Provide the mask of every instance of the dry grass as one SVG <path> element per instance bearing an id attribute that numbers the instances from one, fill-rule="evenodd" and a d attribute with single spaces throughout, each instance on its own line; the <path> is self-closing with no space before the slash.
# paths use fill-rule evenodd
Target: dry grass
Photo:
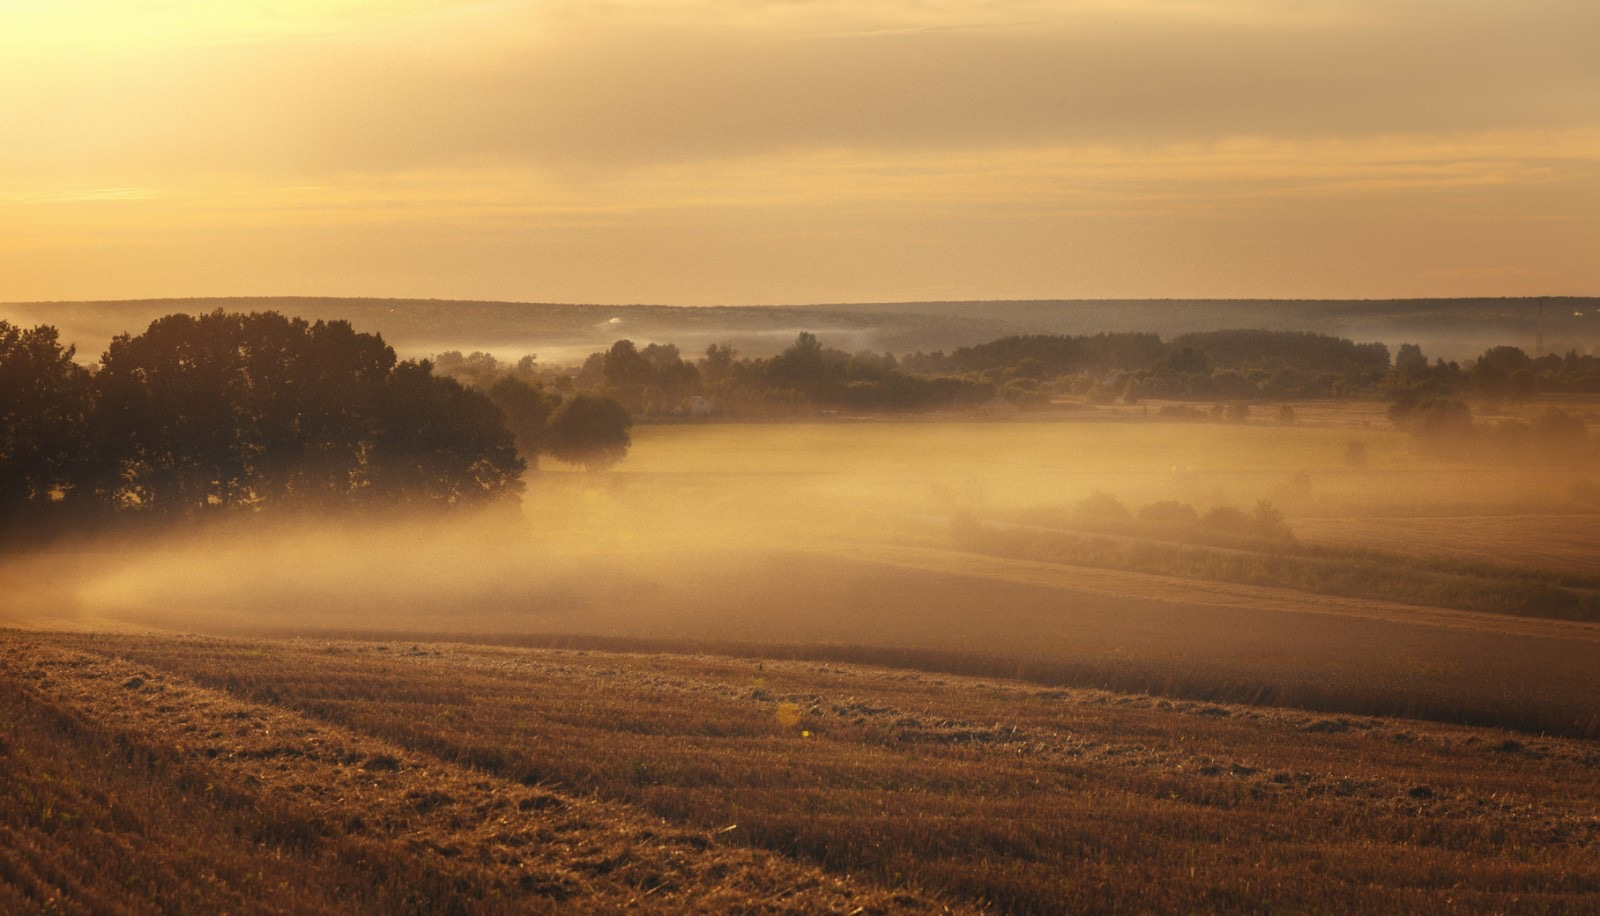
<path id="1" fill-rule="evenodd" d="M 541 886 L 606 906 L 672 877 L 676 905 L 704 899 L 707 858 L 736 854 L 706 837 L 750 846 L 741 901 L 786 883 L 764 868 L 794 868 L 823 896 L 791 901 L 817 907 L 864 900 L 894 907 L 914 901 L 842 886 L 787 862 L 793 857 L 871 885 L 920 886 L 948 901 L 1015 912 L 1311 909 L 1584 911 L 1600 892 L 1600 754 L 1592 744 L 1388 719 L 1318 715 L 830 664 L 433 645 L 67 637 L 10 641 L 7 676 L 25 678 L 31 702 L 92 713 L 109 731 L 147 731 L 146 740 L 302 818 L 319 845 L 367 839 L 369 851 L 404 851 L 475 888 L 505 890 L 506 855 L 525 860 L 510 873 L 558 875 Z M 610 873 L 595 873 L 620 848 L 632 856 Z M 641 807 L 672 824 L 642 829 Z M 144 672 L 137 689 L 117 682 L 127 671 Z"/>
<path id="2" fill-rule="evenodd" d="M 46 640 L 7 638 L 0 663 L 4 692 L 23 724 L 4 746 L 7 845 L 0 854 L 0 899 L 9 911 L 209 910 L 427 912 L 657 909 L 666 911 L 837 912 L 936 909 L 922 896 L 861 886 L 788 859 L 720 844 L 712 830 L 676 828 L 627 807 L 504 778 L 300 714 L 289 704 L 255 702 L 205 687 L 167 670 L 101 654 L 110 646 L 94 638 L 74 649 Z M 240 647 L 246 657 L 266 658 L 261 647 Z"/>

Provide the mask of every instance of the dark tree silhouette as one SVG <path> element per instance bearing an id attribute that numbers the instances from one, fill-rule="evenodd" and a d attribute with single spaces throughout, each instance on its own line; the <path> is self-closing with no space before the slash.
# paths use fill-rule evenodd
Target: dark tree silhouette
<path id="1" fill-rule="evenodd" d="M 612 387 L 621 389 L 644 386 L 652 381 L 652 365 L 637 349 L 632 340 L 617 340 L 604 356 L 604 373 L 606 384 Z"/>
<path id="2" fill-rule="evenodd" d="M 216 312 L 205 316 L 171 315 L 153 322 L 143 335 L 116 337 L 102 358 L 102 369 L 95 377 L 101 450 L 112 476 L 101 482 L 113 503 L 159 512 L 179 514 L 252 501 L 247 490 L 250 463 L 259 450 L 245 428 L 251 411 L 245 400 L 256 388 L 245 366 L 248 359 L 243 330 L 243 316 Z"/>
<path id="3" fill-rule="evenodd" d="M 1469 442 L 1474 432 L 1473 417 L 1470 407 L 1459 399 L 1429 396 L 1416 399 L 1404 399 L 1391 404 L 1388 411 L 1390 420 L 1398 427 L 1411 433 L 1419 449 L 1426 453 L 1445 455 L 1462 455 L 1463 446 Z"/>
<path id="4" fill-rule="evenodd" d="M 157 320 L 141 335 L 114 338 L 94 379 L 100 475 L 96 487 L 108 505 L 173 515 L 277 505 L 347 504 L 394 500 L 459 504 L 519 493 L 521 465 L 498 409 L 485 396 L 465 391 L 455 381 L 434 377 L 427 363 L 397 364 L 393 351 L 376 335 L 358 334 L 345 322 L 309 323 L 274 313 L 230 314 L 219 311 L 200 316 L 174 315 Z"/>
<path id="5" fill-rule="evenodd" d="M 1429 364 L 1419 345 L 1414 343 L 1401 343 L 1394 360 L 1394 370 L 1399 373 L 1408 374 L 1426 372 Z"/>
<path id="6" fill-rule="evenodd" d="M 380 499 L 453 505 L 485 502 L 497 497 L 523 491 L 520 475 L 526 464 L 518 458 L 512 434 L 506 429 L 503 412 L 487 395 L 464 387 L 454 380 L 433 375 L 428 361 L 397 363 L 381 390 L 377 413 L 377 429 L 366 470 L 367 488 Z"/>
<path id="7" fill-rule="evenodd" d="M 488 388 L 487 394 L 504 413 L 506 426 L 513 435 L 519 452 L 530 467 L 537 467 L 537 457 L 548 450 L 548 421 L 559 403 L 559 398 L 546 393 L 543 389 L 516 377 L 507 375 L 497 380 Z"/>
<path id="8" fill-rule="evenodd" d="M 1213 361 L 1206 352 L 1192 346 L 1181 346 L 1173 349 L 1155 366 L 1154 371 L 1157 376 L 1176 376 L 1193 375 L 1208 376 L 1213 370 Z"/>
<path id="9" fill-rule="evenodd" d="M 622 405 L 612 399 L 587 395 L 576 395 L 561 406 L 551 418 L 548 433 L 548 453 L 558 460 L 590 470 L 602 470 L 622 461 L 631 445 L 631 417 Z"/>
<path id="10" fill-rule="evenodd" d="M 0 320 L 0 525 L 72 497 L 88 451 L 90 393 L 88 372 L 73 361 L 74 348 L 60 346 L 56 329 L 47 325 L 25 330 Z"/>
<path id="11" fill-rule="evenodd" d="M 735 364 L 736 352 L 730 344 L 719 344 L 713 343 L 707 347 L 705 356 L 699 363 L 700 375 L 709 383 L 720 382 L 731 375 Z"/>
<path id="12" fill-rule="evenodd" d="M 822 381 L 825 367 L 823 347 L 816 336 L 808 332 L 801 332 L 795 342 L 768 362 L 767 370 L 774 382 L 802 388 L 814 388 Z"/>

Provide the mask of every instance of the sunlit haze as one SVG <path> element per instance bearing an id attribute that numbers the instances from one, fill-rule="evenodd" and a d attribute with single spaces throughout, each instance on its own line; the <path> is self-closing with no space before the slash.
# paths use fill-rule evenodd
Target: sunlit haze
<path id="1" fill-rule="evenodd" d="M 405 296 L 682 304 L 1084 297 L 1348 297 L 1593 294 L 1600 282 L 1600 176 L 1600 7 L 1586 0 L 1423 2 L 1419 0 L 1105 0 L 529 2 L 359 2 L 235 3 L 12 0 L 0 15 L 0 301 L 231 295 Z"/>

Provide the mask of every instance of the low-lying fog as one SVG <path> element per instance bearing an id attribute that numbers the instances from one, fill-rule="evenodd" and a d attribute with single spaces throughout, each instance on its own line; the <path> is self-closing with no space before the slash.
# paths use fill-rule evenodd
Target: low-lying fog
<path id="1" fill-rule="evenodd" d="M 583 634 L 793 642 L 874 639 L 921 645 L 989 636 L 1011 605 L 1061 606 L 1083 597 L 1041 596 L 950 548 L 952 512 L 1001 513 L 1037 505 L 1067 508 L 1098 490 L 1134 509 L 1159 500 L 1248 509 L 1266 498 L 1291 521 L 1383 515 L 1501 515 L 1516 503 L 1552 512 L 1582 472 L 1530 473 L 1520 469 L 1441 466 L 1415 456 L 1404 436 L 1363 427 L 1281 428 L 1123 422 L 791 424 L 641 427 L 633 453 L 619 469 L 601 475 L 548 471 L 531 476 L 522 507 L 479 514 L 438 514 L 376 520 L 245 518 L 155 537 L 77 541 L 45 552 L 12 554 L 0 567 L 6 597 L 0 626 L 154 629 L 202 632 L 507 634 Z M 1363 464 L 1347 461 L 1352 439 L 1366 443 Z M 938 635 L 917 624 L 919 614 L 945 621 Z"/>

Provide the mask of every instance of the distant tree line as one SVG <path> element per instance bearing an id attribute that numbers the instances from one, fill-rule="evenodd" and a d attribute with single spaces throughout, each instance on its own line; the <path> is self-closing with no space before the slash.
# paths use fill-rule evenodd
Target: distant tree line
<path id="1" fill-rule="evenodd" d="M 487 354 L 440 354 L 439 369 L 487 392 L 507 409 L 515 427 L 516 412 L 503 393 L 520 384 L 518 398 L 528 398 L 528 389 L 553 402 L 577 390 L 612 400 L 632 415 L 653 418 L 708 415 L 749 419 L 786 417 L 822 410 L 908 412 L 971 406 L 992 398 L 997 388 L 983 379 L 921 374 L 905 370 L 891 353 L 849 352 L 827 347 L 812 333 L 800 333 L 790 346 L 770 358 L 740 357 L 730 345 L 713 343 L 699 360 L 686 360 L 675 345 L 651 343 L 641 348 L 629 340 L 618 340 L 609 349 L 594 354 L 573 374 L 539 369 L 526 357 L 514 364 L 502 364 Z"/>
<path id="2" fill-rule="evenodd" d="M 16 529 L 21 523 L 111 517 L 173 518 L 286 508 L 323 509 L 403 505 L 468 506 L 517 497 L 527 463 L 518 448 L 587 465 L 602 465 L 626 453 L 628 416 L 591 397 L 558 404 L 524 384 L 509 379 L 486 394 L 434 372 L 428 361 L 401 361 L 379 335 L 356 332 L 346 321 L 309 322 L 272 312 L 241 314 L 218 311 L 198 316 L 177 314 L 158 319 L 139 335 L 119 335 L 93 367 L 80 366 L 53 327 L 20 328 L 0 320 L 0 529 Z"/>
<path id="3" fill-rule="evenodd" d="M 1289 399 L 1386 398 L 1394 425 L 1413 433 L 1420 449 L 1442 456 L 1566 464 L 1586 459 L 1590 452 L 1586 423 L 1573 414 L 1552 410 L 1530 421 L 1505 420 L 1488 427 L 1475 421 L 1468 400 L 1521 400 L 1538 394 L 1600 392 L 1600 358 L 1572 353 L 1531 358 L 1514 346 L 1493 347 L 1465 366 L 1439 360 L 1430 363 L 1417 344 L 1402 344 L 1392 359 L 1388 347 L 1319 333 L 1254 330 L 1226 330 L 1185 334 L 1166 342 L 1153 333 L 1011 336 L 947 353 L 850 353 L 826 347 L 815 335 L 802 332 L 790 346 L 770 358 L 740 358 L 729 345 L 709 346 L 704 358 L 690 362 L 671 344 L 636 345 L 627 339 L 591 356 L 575 374 L 543 371 L 528 357 L 509 367 L 484 354 L 441 356 L 439 365 L 489 392 L 511 417 L 530 416 L 529 428 L 544 436 L 543 415 L 516 404 L 535 396 L 520 388 L 513 399 L 505 392 L 515 381 L 552 396 L 562 387 L 611 396 L 633 416 L 783 417 L 831 410 L 901 412 L 972 408 L 998 396 L 1023 410 L 1079 403 L 1170 401 L 1155 414 L 1163 419 L 1236 422 L 1249 420 L 1252 402 L 1280 401 L 1272 419 L 1281 425 L 1297 422 Z M 530 440 L 523 453 L 538 454 L 548 446 Z"/>
<path id="4" fill-rule="evenodd" d="M 1431 399 L 1493 398 L 1514 399 L 1555 392 L 1600 392 L 1600 358 L 1575 354 L 1531 359 L 1515 347 L 1493 347 L 1466 367 L 1440 360 L 1430 364 L 1415 344 L 1403 344 L 1392 359 L 1388 346 L 1311 332 L 1226 330 L 1182 334 L 1166 342 L 1154 333 L 1010 336 L 947 353 L 851 353 L 828 347 L 815 335 L 802 332 L 788 348 L 769 358 L 742 358 L 727 344 L 713 344 L 699 360 L 687 360 L 675 345 L 620 340 L 592 356 L 574 373 L 536 366 L 530 356 L 508 366 L 483 353 L 440 355 L 439 370 L 488 391 L 503 378 L 516 378 L 548 392 L 571 388 L 612 396 L 636 417 L 698 416 L 706 412 L 725 418 L 780 417 L 831 410 L 893 412 L 964 409 L 1001 397 L 1023 410 L 1085 401 L 1135 403 L 1149 399 L 1212 403 L 1212 409 L 1165 408 L 1161 415 L 1181 419 L 1244 419 L 1250 402 L 1342 398 L 1382 398 L 1409 406 Z M 1293 410 L 1278 409 L 1277 422 L 1293 422 Z"/>
<path id="5" fill-rule="evenodd" d="M 1225 331 L 1184 335 L 1165 343 L 1154 333 L 1117 333 L 1076 336 L 1036 335 L 1012 336 L 948 353 L 914 353 L 904 357 L 868 351 L 852 353 L 828 347 L 813 333 L 801 333 L 786 349 L 769 358 L 740 357 L 728 344 L 713 344 L 699 361 L 686 360 L 675 345 L 620 340 L 592 356 L 572 376 L 542 374 L 527 356 L 513 366 L 500 364 L 487 354 L 441 354 L 440 370 L 486 389 L 506 377 L 603 393 L 617 400 L 636 416 L 657 417 L 689 413 L 688 402 L 696 397 L 714 401 L 716 415 L 733 418 L 785 416 L 821 410 L 903 412 L 970 408 L 999 396 L 1024 409 L 1048 406 L 1057 395 L 1081 395 L 1099 401 L 1153 399 L 1232 400 L 1372 394 L 1389 369 L 1389 352 L 1383 344 L 1360 344 L 1327 335 L 1294 332 Z"/>
<path id="6" fill-rule="evenodd" d="M 1535 358 L 1515 346 L 1494 346 L 1464 366 L 1438 359 L 1430 364 L 1417 344 L 1402 344 L 1392 370 L 1385 380 L 1382 392 L 1392 400 L 1427 397 L 1473 397 L 1514 401 L 1523 400 L 1541 394 L 1565 393 L 1600 394 L 1600 357 L 1569 352 L 1564 355 L 1548 354 Z"/>

